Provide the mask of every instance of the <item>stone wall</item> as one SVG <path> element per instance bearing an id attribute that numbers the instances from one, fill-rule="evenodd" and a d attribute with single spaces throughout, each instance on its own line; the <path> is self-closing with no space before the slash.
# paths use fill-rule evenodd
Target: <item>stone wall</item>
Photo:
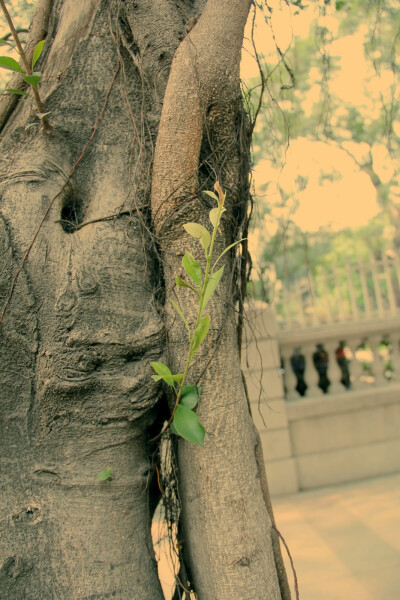
<path id="1" fill-rule="evenodd" d="M 243 352 L 242 365 L 246 378 L 253 417 L 261 436 L 270 488 L 272 495 L 277 495 L 369 478 L 392 473 L 400 472 L 400 376 L 389 381 L 376 378 L 375 383 L 364 387 L 354 386 L 350 391 L 336 386 L 334 392 L 289 400 L 285 396 L 278 340 L 279 335 L 273 311 L 264 305 L 258 304 L 248 310 L 248 321 Z M 305 343 L 316 332 L 304 331 Z M 301 345 L 300 332 L 297 331 L 297 343 Z M 320 328 L 320 338 L 324 342 L 324 332 Z M 364 321 L 360 326 L 365 331 L 367 325 Z"/>

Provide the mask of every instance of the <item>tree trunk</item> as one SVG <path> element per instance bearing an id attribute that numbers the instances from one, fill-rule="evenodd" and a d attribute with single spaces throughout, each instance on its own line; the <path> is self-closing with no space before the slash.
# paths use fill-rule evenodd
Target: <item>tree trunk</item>
<path id="1" fill-rule="evenodd" d="M 228 192 L 228 217 L 224 224 L 221 248 L 240 234 L 246 221 L 248 189 L 248 142 L 239 89 L 238 65 L 249 0 L 129 0 L 52 0 L 46 41 L 38 67 L 44 73 L 40 89 L 53 130 L 46 136 L 40 131 L 29 103 L 20 99 L 3 124 L 1 146 L 0 255 L 0 304 L 3 308 L 0 330 L 0 439 L 2 500 L 0 510 L 0 597 L 5 600 L 163 599 L 150 534 L 152 511 L 158 499 L 153 482 L 152 457 L 157 449 L 149 440 L 165 418 L 164 389 L 152 380 L 150 361 L 167 359 L 173 368 L 180 366 L 186 349 L 180 325 L 176 323 L 169 302 L 184 250 L 199 250 L 182 232 L 182 223 L 194 220 L 206 223 L 209 205 L 199 191 L 219 178 Z M 190 376 L 204 387 L 198 413 L 207 431 L 204 450 L 179 440 L 179 488 L 185 561 L 191 584 L 201 600 L 289 599 L 278 548 L 272 541 L 271 520 L 264 500 L 256 458 L 257 442 L 241 382 L 234 310 L 235 260 L 228 255 L 224 279 L 211 307 L 212 331 Z M 101 482 L 96 475 L 112 467 L 112 478 Z M 192 16 L 199 21 L 189 33 L 185 25 Z M 195 311 L 188 298 L 187 312 Z"/>

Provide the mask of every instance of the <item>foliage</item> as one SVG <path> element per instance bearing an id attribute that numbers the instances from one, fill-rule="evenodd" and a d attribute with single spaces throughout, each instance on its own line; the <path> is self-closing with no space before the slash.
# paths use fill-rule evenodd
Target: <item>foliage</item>
<path id="1" fill-rule="evenodd" d="M 98 480 L 100 481 L 104 481 L 111 480 L 112 478 L 113 473 L 113 469 L 109 467 L 104 471 L 100 472 L 97 477 Z"/>
<path id="2" fill-rule="evenodd" d="M 211 235 L 205 227 L 197 223 L 186 223 L 183 227 L 188 234 L 199 241 L 204 251 L 206 265 L 204 271 L 190 252 L 186 251 L 181 263 L 189 280 L 185 280 L 176 275 L 175 281 L 178 288 L 186 288 L 192 291 L 196 296 L 198 304 L 198 310 L 195 325 L 191 328 L 188 320 L 179 304 L 171 301 L 175 310 L 182 320 L 187 331 L 189 348 L 183 373 L 173 374 L 168 366 L 161 362 L 152 362 L 151 365 L 157 374 L 152 376 L 155 381 L 163 380 L 175 392 L 175 405 L 168 423 L 173 433 L 193 443 L 204 446 L 205 430 L 194 411 L 200 398 L 201 388 L 193 385 L 186 385 L 188 375 L 195 353 L 203 342 L 208 333 L 210 325 L 210 314 L 204 314 L 208 303 L 216 289 L 224 271 L 224 266 L 216 270 L 217 265 L 224 254 L 239 242 L 234 243 L 225 248 L 212 265 L 213 249 L 221 217 L 226 210 L 224 206 L 226 194 L 222 190 L 218 181 L 214 187 L 218 195 L 210 191 L 204 192 L 217 202 L 217 207 L 210 210 L 209 219 L 213 227 Z"/>
<path id="3" fill-rule="evenodd" d="M 293 32 L 291 40 L 285 46 L 279 31 L 274 30 L 270 11 L 264 9 L 265 21 L 273 31 L 277 51 L 266 56 L 262 64 L 267 90 L 253 140 L 256 162 L 262 160 L 279 174 L 285 164 L 287 146 L 295 139 L 320 140 L 338 149 L 352 160 L 355 168 L 369 176 L 383 212 L 366 226 L 337 233 L 329 229 L 307 234 L 295 225 L 295 211 L 303 191 L 310 184 L 306 172 L 302 173 L 290 191 L 271 178 L 261 189 L 267 201 L 260 206 L 261 217 L 270 214 L 269 223 L 275 221 L 275 232 L 265 231 L 263 222 L 259 229 L 259 238 L 264 241 L 259 262 L 259 275 L 270 273 L 274 261 L 276 280 L 292 282 L 307 277 L 308 270 L 315 275 L 319 269 L 330 270 L 334 263 L 355 262 L 372 252 L 377 258 L 391 246 L 400 247 L 400 92 L 398 76 L 400 66 L 398 61 L 400 18 L 397 3 L 388 0 L 367 2 L 360 0 L 342 0 L 334 2 L 303 2 L 300 11 L 292 11 Z M 261 88 L 259 80 L 247 81 L 246 98 L 253 112 L 258 103 Z M 296 19 L 303 19 L 311 11 L 314 15 L 308 33 L 296 34 Z M 337 180 L 343 176 L 332 162 L 331 171 L 321 174 L 321 178 Z M 364 71 L 349 73 L 346 64 L 356 64 L 358 57 Z M 256 284 L 256 293 L 268 300 L 268 293 L 262 289 L 263 281 Z M 362 197 L 349 209 L 362 211 Z M 270 201 L 274 192 L 277 199 L 275 205 Z"/>
<path id="4" fill-rule="evenodd" d="M 13 43 L 3 38 L 2 45 L 6 45 L 16 51 L 21 60 L 23 67 L 13 58 L 9 56 L 0 56 L 0 68 L 13 71 L 23 75 L 23 81 L 29 84 L 32 93 L 33 99 L 37 107 L 37 114 L 45 131 L 48 133 L 51 129 L 50 125 L 47 118 L 48 113 L 45 112 L 38 90 L 38 86 L 42 76 L 42 72 L 34 71 L 35 66 L 42 52 L 45 40 L 39 41 L 34 48 L 31 61 L 30 63 L 23 47 L 14 23 L 3 0 L 0 0 L 1 7 L 5 18 L 9 25 L 12 37 L 14 41 Z M 21 96 L 29 96 L 26 92 L 18 88 L 6 88 L 5 92 Z"/>

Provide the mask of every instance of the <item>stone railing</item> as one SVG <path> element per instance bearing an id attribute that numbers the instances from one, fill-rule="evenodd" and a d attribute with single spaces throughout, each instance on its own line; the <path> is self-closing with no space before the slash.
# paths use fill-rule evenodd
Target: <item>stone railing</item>
<path id="1" fill-rule="evenodd" d="M 308 398 L 326 395 L 342 394 L 350 391 L 361 390 L 379 386 L 390 386 L 394 380 L 400 383 L 400 318 L 392 316 L 380 319 L 331 324 L 319 327 L 281 331 L 278 334 L 278 341 L 283 362 L 285 395 L 287 400 L 295 400 L 304 396 Z"/>
<path id="2" fill-rule="evenodd" d="M 315 277 L 309 272 L 307 276 L 290 282 L 279 281 L 266 283 L 272 300 L 271 304 L 277 318 L 279 329 L 291 331 L 298 329 L 312 328 L 331 323 L 345 323 L 357 321 L 386 318 L 400 313 L 400 256 L 394 248 L 386 251 L 379 260 L 372 255 L 367 259 L 356 264 L 348 263 L 344 265 L 332 267 L 329 272 L 320 267 Z"/>
<path id="3" fill-rule="evenodd" d="M 279 329 L 273 311 L 266 305 L 259 304 L 247 310 L 249 321 L 246 331 L 242 360 L 253 417 L 261 437 L 271 492 L 275 495 L 400 472 L 400 318 L 389 315 L 385 318 L 332 324 L 289 331 Z"/>

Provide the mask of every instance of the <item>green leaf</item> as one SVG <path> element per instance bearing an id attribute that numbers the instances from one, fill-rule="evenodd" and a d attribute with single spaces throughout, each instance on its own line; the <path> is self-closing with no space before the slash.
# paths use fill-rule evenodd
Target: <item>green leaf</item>
<path id="1" fill-rule="evenodd" d="M 175 428 L 173 422 L 171 422 L 170 425 L 170 429 L 172 433 L 178 436 L 179 436 L 179 434 Z"/>
<path id="2" fill-rule="evenodd" d="M 213 266 L 213 270 L 217 264 L 224 254 L 230 250 L 233 247 L 238 244 L 247 239 L 248 238 L 243 238 L 231 244 L 227 247 L 224 250 L 219 256 L 215 262 Z"/>
<path id="3" fill-rule="evenodd" d="M 25 72 L 16 60 L 10 57 L 0 56 L 0 67 L 9 70 L 25 74 Z"/>
<path id="4" fill-rule="evenodd" d="M 45 112 L 47 113 L 37 113 L 37 117 L 40 119 L 42 119 L 50 114 L 50 112 Z"/>
<path id="5" fill-rule="evenodd" d="M 214 228 L 217 227 L 219 220 L 218 216 L 219 214 L 219 208 L 214 208 L 210 210 L 209 215 L 210 222 L 211 222 Z"/>
<path id="6" fill-rule="evenodd" d="M 108 468 L 104 471 L 99 473 L 97 477 L 97 479 L 101 481 L 105 481 L 111 479 L 112 477 L 113 472 L 112 468 Z"/>
<path id="7" fill-rule="evenodd" d="M 204 447 L 204 441 L 205 431 L 203 426 L 202 426 L 196 413 L 184 406 L 179 404 L 176 410 L 173 421 L 174 426 L 179 435 L 188 441 Z"/>
<path id="8" fill-rule="evenodd" d="M 179 374 L 173 375 L 170 370 L 168 366 L 163 363 L 159 362 L 150 362 L 152 367 L 157 374 L 152 376 L 154 381 L 158 381 L 161 379 L 165 381 L 169 385 L 173 387 L 175 381 L 179 381 L 183 378 L 183 374 Z"/>
<path id="9" fill-rule="evenodd" d="M 171 302 L 174 308 L 178 314 L 181 318 L 184 323 L 189 334 L 190 336 L 190 328 L 188 323 L 182 311 L 178 305 L 178 304 L 171 300 Z"/>
<path id="10" fill-rule="evenodd" d="M 197 223 L 187 223 L 183 225 L 183 226 L 187 233 L 193 237 L 200 240 L 201 245 L 206 251 L 209 246 L 211 239 L 210 234 L 206 228 L 201 225 Z"/>
<path id="11" fill-rule="evenodd" d="M 176 374 L 174 375 L 170 375 L 172 376 L 167 378 L 170 379 L 173 381 L 177 381 L 178 382 L 183 378 L 183 374 Z M 163 376 L 159 375 L 152 375 L 153 380 L 156 382 L 160 381 L 161 380 L 166 380 Z"/>
<path id="12" fill-rule="evenodd" d="M 182 279 L 178 276 L 176 276 L 175 281 L 177 286 L 180 287 L 186 287 L 192 290 L 198 294 L 199 294 L 199 290 L 197 289 L 193 286 L 187 283 Z"/>
<path id="13" fill-rule="evenodd" d="M 8 88 L 4 91 L 11 93 L 19 95 L 27 96 L 28 95 L 27 92 L 18 89 Z"/>
<path id="14" fill-rule="evenodd" d="M 224 267 L 223 265 L 219 270 L 212 274 L 209 279 L 204 293 L 203 307 L 203 311 L 204 311 L 221 278 L 223 273 Z"/>
<path id="15" fill-rule="evenodd" d="M 13 43 L 3 39 L 0 39 L 0 46 L 8 45 L 9 46 L 13 48 L 15 48 L 15 44 L 13 44 Z"/>
<path id="16" fill-rule="evenodd" d="M 197 405 L 199 400 L 198 388 L 193 385 L 186 385 L 183 389 L 180 401 L 180 405 L 181 404 L 190 409 L 194 409 Z"/>
<path id="17" fill-rule="evenodd" d="M 35 47 L 32 59 L 32 69 L 33 71 L 34 67 L 42 52 L 45 41 L 46 40 L 43 40 L 39 42 L 38 43 Z"/>
<path id="18" fill-rule="evenodd" d="M 201 319 L 193 335 L 193 343 L 192 350 L 195 351 L 201 344 L 204 340 L 208 332 L 210 324 L 210 318 L 208 314 L 203 318 Z"/>
<path id="19" fill-rule="evenodd" d="M 202 192 L 208 195 L 214 199 L 218 202 L 219 202 L 219 200 L 215 193 L 210 191 L 204 191 Z"/>
<path id="20" fill-rule="evenodd" d="M 194 258 L 190 252 L 186 252 L 182 259 L 182 263 L 184 268 L 186 272 L 192 280 L 200 286 L 201 284 L 202 270 L 200 266 Z"/>
<path id="21" fill-rule="evenodd" d="M 41 77 L 41 73 L 37 72 L 35 72 L 35 73 L 31 75 L 26 75 L 23 80 L 34 87 L 38 87 L 37 86 L 40 81 Z"/>

